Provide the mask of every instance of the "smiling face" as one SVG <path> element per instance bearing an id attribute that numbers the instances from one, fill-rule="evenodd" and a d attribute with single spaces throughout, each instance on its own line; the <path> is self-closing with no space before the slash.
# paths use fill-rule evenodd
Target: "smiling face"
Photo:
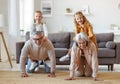
<path id="1" fill-rule="evenodd" d="M 84 21 L 83 15 L 79 14 L 76 14 L 75 17 L 76 22 L 81 25 L 82 23 L 83 25 Z"/>
<path id="2" fill-rule="evenodd" d="M 41 12 L 37 12 L 36 11 L 35 16 L 34 18 L 36 23 L 40 23 L 42 19 L 42 13 Z"/>
<path id="3" fill-rule="evenodd" d="M 40 46 L 40 44 L 41 44 L 44 37 L 44 35 L 42 34 L 38 34 L 34 35 L 32 39 L 33 39 L 34 43 L 38 46 Z"/>
<path id="4" fill-rule="evenodd" d="M 77 42 L 80 49 L 85 49 L 87 45 L 87 42 L 85 40 L 79 39 L 78 42 Z"/>

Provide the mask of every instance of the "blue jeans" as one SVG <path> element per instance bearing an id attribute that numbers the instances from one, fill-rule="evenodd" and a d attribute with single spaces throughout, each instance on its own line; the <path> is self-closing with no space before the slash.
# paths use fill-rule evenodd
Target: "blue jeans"
<path id="1" fill-rule="evenodd" d="M 30 61 L 32 60 L 28 59 L 27 64 L 27 72 L 29 73 L 33 73 L 36 67 L 38 67 L 41 63 L 38 61 L 36 61 L 37 65 L 38 66 L 36 66 L 31 70 L 29 70 L 30 67 L 32 62 Z M 44 66 L 44 71 L 48 73 L 50 72 L 50 67 L 45 63 L 43 62 L 45 61 L 42 61 Z"/>

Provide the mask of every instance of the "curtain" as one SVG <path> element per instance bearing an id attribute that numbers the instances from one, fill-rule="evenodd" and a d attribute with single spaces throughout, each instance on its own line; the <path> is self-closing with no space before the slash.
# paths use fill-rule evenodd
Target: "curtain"
<path id="1" fill-rule="evenodd" d="M 20 36 L 20 26 L 21 28 L 20 20 L 21 16 L 20 18 L 20 13 L 22 13 L 23 26 L 22 27 L 26 30 L 24 31 L 28 31 L 30 27 L 31 22 L 32 23 L 34 7 L 34 0 L 8 0 L 8 11 L 9 9 L 8 14 L 8 22 L 9 26 L 8 24 L 9 32 L 9 41 L 8 45 L 9 51 L 12 56 L 15 56 L 16 54 L 16 42 L 21 41 L 21 38 L 24 38 Z M 23 6 L 22 8 L 22 12 L 20 11 L 20 7 Z M 20 5 L 20 2 L 24 3 L 22 4 L 24 5 Z"/>
<path id="2" fill-rule="evenodd" d="M 8 44 L 9 52 L 11 56 L 15 56 L 16 50 L 15 48 L 16 46 L 15 47 L 17 40 L 19 40 L 18 36 L 19 24 L 19 19 L 18 21 L 19 17 L 18 18 L 19 14 L 19 7 L 18 9 L 19 5 L 19 1 L 17 0 L 8 0 L 8 21 L 9 35 L 9 39 L 7 40 L 9 40 Z"/>
<path id="3" fill-rule="evenodd" d="M 25 33 L 30 30 L 31 24 L 33 24 L 34 19 L 33 15 L 34 17 L 33 13 L 34 15 L 34 0 L 20 0 L 20 29 L 23 29 Z"/>

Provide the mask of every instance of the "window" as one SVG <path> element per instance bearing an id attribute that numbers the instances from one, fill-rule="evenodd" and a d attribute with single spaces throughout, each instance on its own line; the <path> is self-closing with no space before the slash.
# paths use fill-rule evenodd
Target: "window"
<path id="1" fill-rule="evenodd" d="M 25 32 L 30 30 L 30 27 L 33 22 L 33 18 L 34 6 L 34 0 L 20 0 L 20 8 L 19 6 L 20 10 L 20 30 L 22 30 L 23 31 L 24 29 L 24 34 Z"/>

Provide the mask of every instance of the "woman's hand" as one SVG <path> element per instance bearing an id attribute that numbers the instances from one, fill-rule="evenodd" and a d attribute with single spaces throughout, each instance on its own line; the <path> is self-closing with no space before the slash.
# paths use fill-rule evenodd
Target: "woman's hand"
<path id="1" fill-rule="evenodd" d="M 26 73 L 21 73 L 21 77 L 28 77 L 28 74 Z"/>
<path id="2" fill-rule="evenodd" d="M 75 80 L 74 77 L 68 77 L 70 78 L 66 78 L 65 80 Z"/>
<path id="3" fill-rule="evenodd" d="M 51 73 L 47 76 L 50 77 L 56 77 L 55 73 Z"/>

